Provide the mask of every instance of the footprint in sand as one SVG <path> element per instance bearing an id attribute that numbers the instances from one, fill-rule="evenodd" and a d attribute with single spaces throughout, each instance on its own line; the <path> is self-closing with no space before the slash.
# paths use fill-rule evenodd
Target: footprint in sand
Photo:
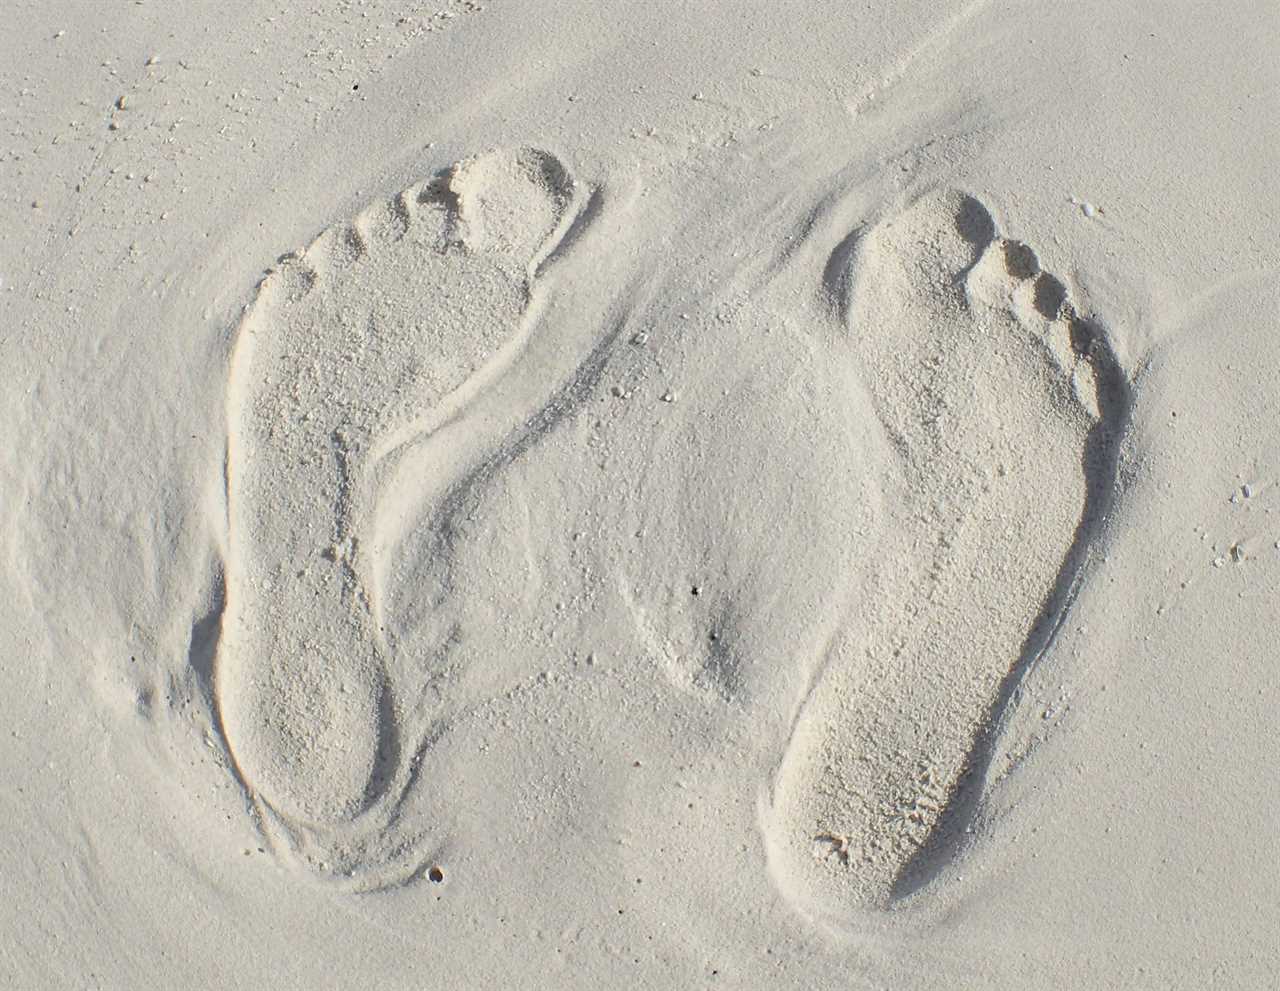
<path id="1" fill-rule="evenodd" d="M 421 635 L 421 616 L 409 616 L 417 591 L 404 588 L 404 555 L 424 539 L 413 531 L 447 524 L 448 502 L 522 442 L 566 378 L 561 355 L 582 357 L 581 341 L 538 342 L 539 275 L 590 213 L 566 169 L 549 154 L 528 150 L 476 157 L 325 232 L 308 248 L 287 257 L 263 283 L 237 334 L 229 384 L 227 600 L 215 678 L 218 714 L 229 749 L 266 828 L 323 871 L 346 878 L 365 872 L 374 887 L 412 873 L 424 854 L 399 809 L 417 779 L 417 762 L 443 723 L 424 690 L 447 648 L 447 630 Z M 540 349 L 544 360 L 530 374 L 525 362 Z M 506 387 L 518 365 L 520 384 Z M 417 649 L 400 649 L 409 636 Z"/>
<path id="2" fill-rule="evenodd" d="M 885 487 L 889 516 L 879 532 L 863 604 L 855 608 L 845 646 L 813 684 L 772 785 L 769 831 L 777 875 L 790 897 L 809 908 L 842 905 L 885 906 L 921 887 L 951 858 L 979 794 L 1000 720 L 1021 677 L 1055 635 L 1114 487 L 1116 438 L 1128 410 L 1128 387 L 1101 327 L 1076 311 L 1062 282 L 1043 270 L 1032 247 L 1000 237 L 990 213 L 974 198 L 954 192 L 934 192 L 894 217 L 846 239 L 827 267 L 827 281 L 893 454 Z"/>

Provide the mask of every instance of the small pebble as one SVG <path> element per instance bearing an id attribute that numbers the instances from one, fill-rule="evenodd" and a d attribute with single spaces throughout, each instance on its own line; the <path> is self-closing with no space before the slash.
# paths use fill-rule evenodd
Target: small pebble
<path id="1" fill-rule="evenodd" d="M 1096 209 L 1092 203 L 1086 201 L 1081 204 L 1081 209 L 1084 216 L 1091 219 L 1095 217 Z"/>
<path id="2" fill-rule="evenodd" d="M 667 403 L 674 403 L 676 398 L 672 392 L 668 391 L 661 396 L 661 401 Z"/>
<path id="3" fill-rule="evenodd" d="M 1247 499 L 1252 497 L 1254 493 L 1254 489 L 1251 485 L 1247 483 L 1243 485 L 1241 490 L 1244 497 Z"/>
<path id="4" fill-rule="evenodd" d="M 122 95 L 118 97 L 115 105 L 117 109 L 122 110 L 126 109 L 127 103 L 127 99 L 126 95 Z"/>

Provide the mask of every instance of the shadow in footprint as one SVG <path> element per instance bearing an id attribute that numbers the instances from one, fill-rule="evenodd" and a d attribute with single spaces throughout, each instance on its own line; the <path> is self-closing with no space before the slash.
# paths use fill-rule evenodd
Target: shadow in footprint
<path id="1" fill-rule="evenodd" d="M 1003 247 L 1003 251 L 1006 269 L 1009 275 L 1018 280 L 1023 281 L 1033 278 L 1041 272 L 1039 260 L 1034 250 L 1028 245 L 1022 242 L 1012 241 L 1006 241 Z"/>
<path id="2" fill-rule="evenodd" d="M 1041 272 L 1034 285 L 1033 302 L 1036 310 L 1047 320 L 1056 320 L 1062 313 L 1068 294 L 1065 285 L 1057 278 L 1047 273 Z"/>
<path id="3" fill-rule="evenodd" d="M 996 238 L 996 227 L 992 215 L 982 203 L 972 196 L 966 195 L 962 197 L 955 218 L 955 229 L 979 254 Z"/>
<path id="4" fill-rule="evenodd" d="M 994 218 L 984 205 L 972 196 L 964 195 L 961 200 L 955 216 L 955 230 L 970 247 L 971 255 L 967 263 L 958 270 L 956 277 L 958 283 L 962 281 L 978 262 L 997 235 Z"/>
<path id="5" fill-rule="evenodd" d="M 1016 662 L 1009 669 L 972 744 L 964 768 L 936 824 L 919 850 L 905 865 L 890 891 L 891 900 L 903 899 L 923 889 L 954 861 L 977 814 L 1001 736 L 1020 700 L 1020 690 L 1027 677 L 1053 645 L 1078 594 L 1090 553 L 1114 505 L 1121 439 L 1127 429 L 1133 406 L 1132 388 L 1099 321 L 1071 315 L 1068 325 L 1073 349 L 1092 363 L 1096 382 L 1100 417 L 1088 434 L 1083 454 L 1083 468 L 1086 481 L 1085 505 L 1071 545 L 1042 610 L 1024 642 Z M 1062 311 L 1067 292 L 1058 280 L 1048 277 L 1063 292 L 1054 313 Z"/>

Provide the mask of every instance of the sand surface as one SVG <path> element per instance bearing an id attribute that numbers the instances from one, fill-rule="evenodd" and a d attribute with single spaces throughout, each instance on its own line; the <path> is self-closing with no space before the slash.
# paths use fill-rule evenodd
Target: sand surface
<path id="1" fill-rule="evenodd" d="M 1280 629 L 1280 13 L 1275 3 L 628 3 L 461 0 L 245 4 L 11 1 L 0 34 L 0 296 L 6 432 L 0 460 L 0 727 L 3 731 L 0 986 L 16 988 L 1262 988 L 1280 972 L 1280 727 L 1274 645 Z"/>

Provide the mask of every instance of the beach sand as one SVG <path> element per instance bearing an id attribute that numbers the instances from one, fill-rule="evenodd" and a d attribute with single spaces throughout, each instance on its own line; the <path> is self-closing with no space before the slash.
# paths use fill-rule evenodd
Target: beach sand
<path id="1" fill-rule="evenodd" d="M 5 731 L 0 986 L 18 988 L 1268 988 L 1280 966 L 1280 791 L 1270 764 L 1280 745 L 1273 639 L 1280 633 L 1280 287 L 1280 10 L 1273 4 L 944 4 L 376 2 L 232 7 L 201 3 L 12 3 L 4 15 L 0 163 L 4 402 L 0 713 Z"/>

